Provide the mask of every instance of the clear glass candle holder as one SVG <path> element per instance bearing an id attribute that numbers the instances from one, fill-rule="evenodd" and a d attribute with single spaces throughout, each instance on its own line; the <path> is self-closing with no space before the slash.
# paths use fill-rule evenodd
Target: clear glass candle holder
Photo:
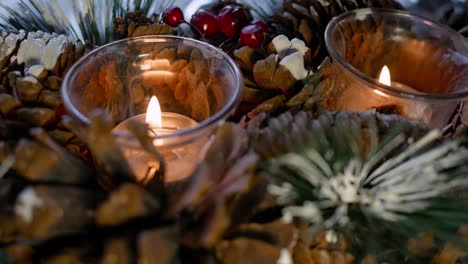
<path id="1" fill-rule="evenodd" d="M 436 128 L 445 127 L 459 103 L 468 99 L 468 43 L 463 37 L 452 30 L 429 20 L 400 11 L 383 9 L 362 9 L 346 13 L 333 19 L 328 26 L 325 33 L 326 46 L 330 55 L 329 59 L 324 62 L 320 70 L 326 73 L 331 79 L 328 86 L 321 91 L 325 98 L 325 106 L 331 109 L 361 111 L 369 110 L 374 108 L 382 112 L 399 114 L 410 119 L 421 120 Z M 383 84 L 378 80 L 384 65 L 390 69 L 391 83 Z"/>
<path id="2" fill-rule="evenodd" d="M 172 36 L 148 36 L 117 41 L 97 49 L 80 59 L 70 70 L 64 80 L 61 91 L 66 109 L 71 115 L 82 123 L 82 130 L 85 134 L 90 124 L 90 114 L 98 108 L 107 112 L 115 122 L 114 134 L 138 181 L 145 183 L 148 170 L 158 168 L 158 161 L 152 160 L 139 143 L 125 127 L 130 120 L 144 124 L 147 110 L 151 98 L 156 97 L 161 109 L 162 124 L 148 132 L 157 148 L 166 161 L 166 182 L 177 182 L 189 176 L 203 157 L 203 151 L 210 137 L 219 123 L 224 121 L 235 109 L 240 99 L 243 82 L 242 76 L 236 65 L 228 55 L 213 46 L 196 40 Z"/>

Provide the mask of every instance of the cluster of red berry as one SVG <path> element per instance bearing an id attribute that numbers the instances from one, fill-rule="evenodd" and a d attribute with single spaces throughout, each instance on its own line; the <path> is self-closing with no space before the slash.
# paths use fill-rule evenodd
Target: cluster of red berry
<path id="1" fill-rule="evenodd" d="M 200 10 L 193 15 L 189 23 L 194 27 L 206 38 L 210 38 L 214 36 L 219 32 L 230 39 L 233 39 L 239 36 L 241 45 L 246 45 L 253 48 L 259 47 L 264 42 L 264 33 L 268 32 L 268 26 L 265 22 L 258 20 L 252 20 L 244 7 L 235 5 L 227 5 L 218 12 L 217 16 L 206 10 Z M 173 6 L 165 11 L 163 14 L 163 21 L 173 27 L 179 26 L 181 23 L 185 22 L 183 12 L 179 7 Z"/>

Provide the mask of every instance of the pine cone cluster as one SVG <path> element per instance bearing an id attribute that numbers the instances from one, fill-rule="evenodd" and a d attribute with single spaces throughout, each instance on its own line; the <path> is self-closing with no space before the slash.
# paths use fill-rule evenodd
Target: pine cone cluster
<path id="1" fill-rule="evenodd" d="M 68 70 L 90 47 L 80 42 L 76 42 L 66 36 L 41 32 L 29 32 L 21 31 L 17 33 L 2 32 L 0 38 L 0 78 L 1 82 L 0 89 L 0 143 L 2 150 L 0 156 L 0 161 L 6 158 L 6 154 L 13 150 L 18 140 L 28 136 L 30 128 L 37 127 L 44 128 L 53 139 L 79 155 L 84 155 L 85 150 L 81 142 L 69 131 L 65 128 L 61 118 L 65 112 L 60 94 L 60 90 L 62 79 Z"/>

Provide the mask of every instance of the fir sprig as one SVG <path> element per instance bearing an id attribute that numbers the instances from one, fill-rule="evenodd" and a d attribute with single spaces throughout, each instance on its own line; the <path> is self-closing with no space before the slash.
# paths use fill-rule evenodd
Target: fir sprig
<path id="1" fill-rule="evenodd" d="M 158 1 L 146 0 L 88 0 L 78 1 L 72 0 L 62 1 L 54 0 L 50 1 L 42 0 L 20 0 L 16 3 L 13 3 L 9 5 L 0 3 L 0 8 L 4 9 L 7 13 L 0 13 L 0 29 L 11 31 L 16 31 L 22 29 L 29 31 L 34 31 L 41 30 L 47 32 L 52 32 L 66 34 L 78 40 L 84 41 L 88 41 L 96 45 L 100 45 L 108 43 L 114 39 L 112 25 L 113 19 L 117 17 L 125 17 L 128 12 L 133 12 L 140 10 L 148 16 L 154 13 L 160 13 L 174 2 L 174 0 L 162 0 Z"/>
<path id="2" fill-rule="evenodd" d="M 371 119 L 367 126 L 339 117 L 333 122 L 327 122 L 328 119 L 309 121 L 300 116 L 290 124 L 299 123 L 302 130 L 288 139 L 293 142 L 285 153 L 267 162 L 262 168 L 269 175 L 273 177 L 273 184 L 268 188 L 279 204 L 284 205 L 283 220 L 289 222 L 298 219 L 311 224 L 310 235 L 324 229 L 331 233 L 340 232 L 346 235 L 355 248 L 360 250 L 362 255 L 373 254 L 388 262 L 394 257 L 400 261 L 407 253 L 406 245 L 408 240 L 419 233 L 428 232 L 439 240 L 460 242 L 456 230 L 468 222 L 467 202 L 462 196 L 468 194 L 468 149 L 465 145 L 466 139 L 443 139 L 440 131 L 434 130 L 422 137 L 410 135 L 404 132 L 402 127 L 389 128 L 382 132 Z"/>

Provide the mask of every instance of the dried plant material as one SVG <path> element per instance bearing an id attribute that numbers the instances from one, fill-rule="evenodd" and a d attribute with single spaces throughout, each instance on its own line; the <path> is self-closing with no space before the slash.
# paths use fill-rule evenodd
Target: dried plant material
<path id="1" fill-rule="evenodd" d="M 355 259 L 351 254 L 338 251 L 315 250 L 314 250 L 310 251 L 311 258 L 313 261 L 313 263 L 320 264 L 350 264 L 355 263 Z"/>
<path id="2" fill-rule="evenodd" d="M 419 256 L 429 256 L 432 254 L 431 251 L 435 250 L 437 246 L 433 235 L 429 233 L 421 233 L 423 234 L 419 234 L 415 237 L 408 240 L 408 250 L 412 255 Z"/>
<path id="3" fill-rule="evenodd" d="M 273 54 L 269 56 L 264 60 L 257 61 L 253 69 L 253 75 L 255 80 L 257 84 L 266 89 L 279 89 L 272 80 L 277 68 L 279 61 L 277 55 Z"/>
<path id="4" fill-rule="evenodd" d="M 14 259 L 15 260 L 10 262 L 12 263 L 19 264 L 25 264 L 32 263 L 33 261 L 33 250 L 31 247 L 24 245 L 13 245 L 5 248 L 5 253 L 10 257 Z M 0 256 L 0 261 L 2 261 L 1 257 Z M 11 263 L 9 262 L 3 262 L 6 263 Z"/>
<path id="5" fill-rule="evenodd" d="M 287 248 L 293 243 L 296 238 L 297 229 L 294 225 L 290 224 L 285 224 L 280 219 L 271 223 L 263 224 L 258 224 L 254 223 L 241 225 L 229 233 L 229 237 L 248 237 L 270 243 L 278 247 L 283 248 Z"/>
<path id="6" fill-rule="evenodd" d="M 126 264 L 131 262 L 135 257 L 132 251 L 128 242 L 124 239 L 112 239 L 108 241 L 104 246 L 103 255 L 101 258 L 101 264 Z"/>
<path id="7" fill-rule="evenodd" d="M 150 216 L 154 216 L 158 213 L 160 206 L 159 202 L 150 194 L 146 190 L 139 186 L 134 184 L 129 183 L 123 185 L 111 193 L 109 199 L 101 204 L 97 210 L 96 215 L 96 222 L 98 225 L 109 226 L 123 224 L 131 220 Z"/>
<path id="8" fill-rule="evenodd" d="M 267 243 L 255 240 L 243 238 L 239 238 L 232 241 L 223 241 L 216 249 L 216 254 L 223 264 L 231 264 L 254 263 L 276 263 L 280 256 L 281 249 L 277 247 L 271 245 Z"/>
<path id="9" fill-rule="evenodd" d="M 121 184 L 121 183 L 134 180 L 134 176 L 113 135 L 111 131 L 114 127 L 114 123 L 107 115 L 107 114 L 101 111 L 96 111 L 91 118 L 91 123 L 86 140 L 87 143 L 94 156 L 94 158 L 99 166 L 100 170 L 100 177 L 109 185 Z"/>
<path id="10" fill-rule="evenodd" d="M 284 94 L 289 94 L 291 89 L 297 82 L 298 81 L 295 76 L 291 73 L 291 69 L 287 68 L 283 65 L 278 65 L 278 66 L 275 72 L 271 81 L 276 87 L 282 90 Z"/>
<path id="11" fill-rule="evenodd" d="M 83 101 L 85 105 L 90 104 L 88 108 L 93 109 L 99 107 L 107 110 L 112 113 L 114 109 L 113 105 L 115 101 L 118 96 L 125 96 L 117 93 L 122 90 L 115 87 L 123 85 L 117 77 L 117 66 L 115 61 L 111 61 L 103 65 L 97 69 L 97 72 L 95 72 L 90 76 L 86 76 L 86 79 L 78 80 L 79 82 L 88 83 L 82 86 L 86 88 L 83 91 L 84 99 Z M 97 65 L 94 67 L 98 67 Z"/>
<path id="12" fill-rule="evenodd" d="M 26 32 L 24 30 L 20 30 L 18 34 L 12 33 L 8 33 L 2 30 L 2 34 L 4 38 L 4 42 L 3 40 L 0 47 L 0 69 L 6 68 L 4 67 L 7 66 L 10 61 L 11 57 L 17 52 L 18 48 L 18 43 L 22 41 L 26 36 Z"/>
<path id="13" fill-rule="evenodd" d="M 149 230 L 141 233 L 138 238 L 138 263 L 154 263 L 169 264 L 176 263 L 177 259 L 177 255 L 179 247 L 178 244 L 179 230 L 174 227 L 168 227 L 159 229 Z"/>
<path id="14" fill-rule="evenodd" d="M 15 212 L 20 221 L 20 231 L 22 237 L 29 238 L 44 239 L 84 232 L 87 232 L 94 222 L 93 212 L 98 200 L 98 194 L 80 188 L 52 186 L 39 185 L 34 187 L 29 187 L 23 190 L 18 196 L 15 206 Z"/>
<path id="15" fill-rule="evenodd" d="M 307 244 L 306 245 L 303 241 L 299 240 L 296 244 L 293 251 L 293 263 L 296 264 L 306 264 L 315 263 L 310 253 L 310 249 Z"/>
<path id="16" fill-rule="evenodd" d="M 254 66 L 254 59 L 255 49 L 251 48 L 247 46 L 245 46 L 235 50 L 233 54 L 242 70 L 251 71 L 252 71 Z"/>
<path id="17" fill-rule="evenodd" d="M 54 125 L 57 121 L 57 117 L 55 111 L 48 108 L 41 107 L 27 108 L 23 107 L 16 110 L 16 114 L 19 120 L 23 121 L 30 125 L 34 126 L 43 127 Z"/>
<path id="18" fill-rule="evenodd" d="M 46 132 L 37 132 L 39 137 L 42 137 L 43 144 L 29 140 L 23 139 L 17 144 L 15 151 L 15 162 L 13 166 L 19 175 L 24 178 L 34 182 L 46 182 L 72 184 L 82 184 L 89 183 L 93 175 L 90 169 L 85 166 L 83 162 L 69 153 L 58 145 L 52 142 L 50 138 L 43 134 L 38 134 Z M 44 145 L 44 143 L 49 145 Z"/>
<path id="19" fill-rule="evenodd" d="M 56 91 L 58 91 L 59 90 L 61 86 L 62 80 L 60 77 L 54 76 L 49 76 L 46 81 L 46 87 L 51 90 Z"/>
<path id="20" fill-rule="evenodd" d="M 2 92 L 0 95 L 0 112 L 3 116 L 7 116 L 8 115 L 14 110 L 21 106 L 21 102 L 17 99 L 8 94 L 3 94 Z"/>
<path id="21" fill-rule="evenodd" d="M 245 102 L 255 104 L 260 104 L 269 98 L 270 98 L 271 94 L 270 92 L 260 89 L 252 88 L 248 87 L 244 87 L 242 97 L 243 95 L 242 100 Z"/>
<path id="22" fill-rule="evenodd" d="M 38 100 L 39 96 L 43 89 L 44 89 L 42 85 L 36 78 L 30 76 L 26 77 L 17 79 L 14 85 L 15 88 L 17 93 L 20 100 L 24 102 L 34 102 Z"/>
<path id="23" fill-rule="evenodd" d="M 59 129 L 55 129 L 47 132 L 50 137 L 61 144 L 66 144 L 71 142 L 75 137 L 75 135 L 71 132 Z"/>
<path id="24" fill-rule="evenodd" d="M 60 94 L 57 92 L 52 91 L 48 90 L 43 90 L 39 96 L 38 100 L 37 101 L 41 104 L 46 106 L 50 108 L 56 108 L 63 104 Z"/>
<path id="25" fill-rule="evenodd" d="M 188 99 L 188 102 L 190 102 L 190 112 L 193 119 L 202 121 L 208 119 L 211 115 L 210 106 L 208 100 L 208 88 L 205 84 L 201 83 L 192 91 L 192 92 Z"/>
<path id="26" fill-rule="evenodd" d="M 80 258 L 79 254 L 76 250 L 72 250 L 68 249 L 53 256 L 45 259 L 44 262 L 46 264 L 60 264 L 64 263 L 71 264 L 78 264 L 83 263 L 81 259 Z"/>
<path id="27" fill-rule="evenodd" d="M 246 115 L 250 118 L 252 118 L 257 115 L 264 112 L 268 113 L 270 112 L 274 112 L 280 108 L 283 107 L 286 100 L 286 97 L 283 95 L 279 95 L 277 96 L 272 98 L 264 102 L 258 106 Z"/>

